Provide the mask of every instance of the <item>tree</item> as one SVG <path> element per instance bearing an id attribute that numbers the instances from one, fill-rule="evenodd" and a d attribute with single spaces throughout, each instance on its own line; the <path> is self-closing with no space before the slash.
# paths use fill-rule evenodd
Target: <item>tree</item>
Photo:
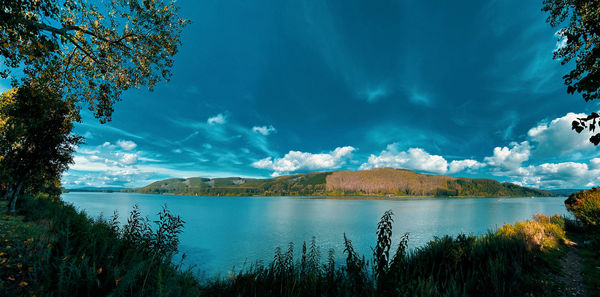
<path id="1" fill-rule="evenodd" d="M 72 100 L 62 100 L 60 90 L 48 84 L 42 84 L 27 82 L 17 89 L 12 89 L 0 95 L 0 176 L 4 181 L 6 189 L 5 198 L 9 199 L 11 212 L 15 212 L 16 203 L 20 195 L 26 190 L 34 193 L 54 184 L 58 184 L 62 173 L 73 161 L 72 153 L 77 145 L 81 143 L 82 138 L 72 134 L 73 120 L 78 120 L 79 114 Z"/>
<path id="2" fill-rule="evenodd" d="M 151 90 L 156 83 L 170 78 L 174 54 L 179 50 L 181 30 L 189 21 L 177 16 L 178 8 L 173 0 L 121 0 L 93 1 L 71 0 L 2 0 L 0 4 L 0 56 L 7 68 L 0 73 L 3 78 L 8 78 L 14 69 L 23 69 L 25 80 L 51 81 L 58 84 L 64 96 L 72 100 L 86 103 L 89 108 L 102 123 L 110 120 L 115 102 L 119 100 L 122 92 L 133 87 L 147 86 Z M 13 76 L 13 86 L 17 86 L 17 81 Z"/>
<path id="3" fill-rule="evenodd" d="M 573 62 L 574 68 L 563 78 L 569 94 L 579 93 L 587 101 L 594 100 L 600 98 L 600 1 L 594 0 L 544 0 L 542 10 L 550 14 L 547 21 L 552 27 L 562 26 L 557 33 L 565 42 L 554 53 L 554 58 L 561 60 L 561 64 L 565 65 Z M 596 112 L 572 122 L 572 129 L 580 133 L 585 129 L 594 132 L 599 125 L 600 116 Z M 590 141 L 596 145 L 600 144 L 600 132 L 591 137 Z"/>

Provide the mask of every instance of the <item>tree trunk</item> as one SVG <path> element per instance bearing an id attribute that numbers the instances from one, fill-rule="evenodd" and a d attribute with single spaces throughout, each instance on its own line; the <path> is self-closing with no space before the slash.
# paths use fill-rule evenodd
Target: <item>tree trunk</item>
<path id="1" fill-rule="evenodd" d="M 10 211 L 12 214 L 16 213 L 16 204 L 17 200 L 19 197 L 23 183 L 21 180 L 18 184 L 18 185 L 13 194 L 12 200 L 10 204 Z"/>

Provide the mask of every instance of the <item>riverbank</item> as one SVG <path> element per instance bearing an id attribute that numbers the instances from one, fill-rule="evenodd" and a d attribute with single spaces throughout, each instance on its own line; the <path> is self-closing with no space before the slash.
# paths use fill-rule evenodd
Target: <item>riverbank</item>
<path id="1" fill-rule="evenodd" d="M 91 219 L 59 200 L 45 198 L 27 199 L 21 207 L 21 217 L 2 217 L 19 231 L 14 234 L 11 228 L 2 230 L 2 235 L 19 234 L 11 243 L 11 248 L 2 245 L 2 250 L 20 251 L 31 258 L 6 263 L 17 270 L 2 269 L 9 274 L 0 276 L 3 289 L 11 290 L 11 295 L 36 295 L 103 296 L 110 294 L 121 296 L 142 296 L 242 296 L 248 295 L 265 296 L 368 296 L 385 295 L 400 291 L 413 296 L 493 296 L 552 296 L 561 286 L 556 277 L 560 270 L 559 256 L 564 254 L 564 221 L 560 218 L 539 216 L 527 222 L 504 226 L 497 231 L 481 236 L 439 237 L 410 253 L 404 243 L 391 242 L 391 230 L 384 230 L 379 234 L 389 234 L 380 238 L 376 245 L 381 252 L 379 260 L 355 253 L 350 239 L 345 243 L 347 259 L 341 264 L 330 257 L 326 263 L 320 263 L 321 251 L 313 244 L 278 250 L 272 262 L 262 266 L 252 266 L 225 279 L 197 280 L 190 271 L 167 260 L 150 257 L 152 250 L 139 250 L 144 238 L 157 238 L 150 233 L 135 240 L 124 234 L 132 234 L 124 228 L 119 230 L 109 221 Z M 380 226 L 390 226 L 389 219 L 380 221 Z M 15 272 L 26 271 L 24 278 L 18 278 Z M 301 251 L 299 258 L 294 258 L 294 249 Z M 18 260 L 18 253 L 9 256 Z"/>
<path id="2" fill-rule="evenodd" d="M 34 198 L 26 197 L 20 203 L 19 216 L 10 216 L 6 214 L 6 201 L 0 201 L 0 277 L 0 296 L 199 296 L 199 283 L 190 270 L 184 270 L 172 260 L 177 246 L 176 240 L 178 227 L 177 222 L 168 212 L 163 213 L 163 219 L 156 226 L 133 213 L 124 227 L 118 227 L 114 222 L 103 219 L 92 219 L 56 198 L 43 195 Z"/>

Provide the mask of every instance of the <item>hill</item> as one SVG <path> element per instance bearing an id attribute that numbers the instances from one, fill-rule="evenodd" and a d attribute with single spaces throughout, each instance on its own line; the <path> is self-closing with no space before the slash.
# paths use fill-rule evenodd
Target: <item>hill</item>
<path id="1" fill-rule="evenodd" d="M 557 195 L 564 196 L 569 196 L 575 193 L 583 191 L 585 189 L 552 189 L 548 190 L 548 191 L 553 193 Z"/>
<path id="2" fill-rule="evenodd" d="M 244 178 L 235 177 L 225 178 L 175 178 L 158 181 L 140 188 L 122 190 L 128 192 L 163 194 L 174 194 L 220 196 L 317 196 L 325 195 L 334 196 L 371 196 L 375 195 L 388 196 L 439 196 L 443 197 L 460 196 L 507 197 L 525 197 L 534 196 L 538 197 L 555 196 L 552 192 L 523 187 L 510 183 L 502 183 L 489 179 L 475 179 L 437 175 L 420 174 L 409 170 L 386 168 L 378 168 L 369 170 L 324 172 L 290 175 L 266 179 Z"/>

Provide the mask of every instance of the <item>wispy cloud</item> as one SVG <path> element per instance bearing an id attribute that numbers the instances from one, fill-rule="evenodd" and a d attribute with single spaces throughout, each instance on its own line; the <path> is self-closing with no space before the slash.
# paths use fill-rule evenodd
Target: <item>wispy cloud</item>
<path id="1" fill-rule="evenodd" d="M 252 130 L 253 132 L 261 134 L 265 136 L 272 134 L 270 133 L 275 133 L 277 130 L 271 125 L 267 126 L 256 126 L 252 127 Z"/>

